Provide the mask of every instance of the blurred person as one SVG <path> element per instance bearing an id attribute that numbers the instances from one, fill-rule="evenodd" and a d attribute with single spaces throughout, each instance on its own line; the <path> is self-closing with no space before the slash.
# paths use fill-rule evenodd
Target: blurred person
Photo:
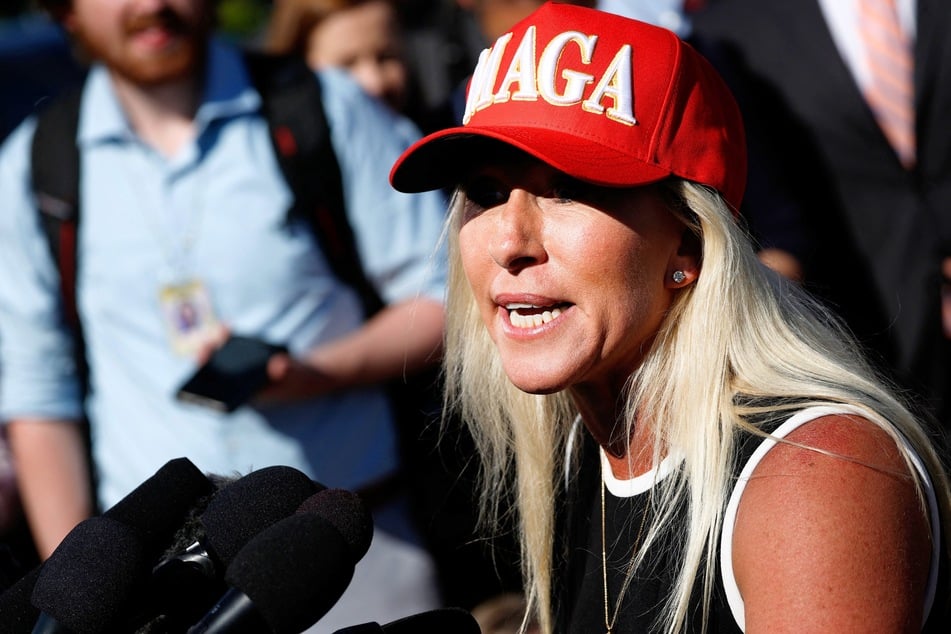
<path id="1" fill-rule="evenodd" d="M 277 54 L 300 53 L 312 68 L 338 67 L 348 71 L 369 94 L 384 100 L 395 110 L 400 111 L 406 103 L 408 76 L 397 13 L 393 4 L 388 0 L 280 0 L 275 6 L 267 31 L 265 49 Z"/>
<path id="2" fill-rule="evenodd" d="M 951 330 L 943 326 L 951 321 L 951 153 L 951 129 L 944 114 L 951 110 L 951 51 L 947 45 L 951 16 L 942 0 L 855 0 L 719 0 L 693 17 L 694 31 L 736 92 L 755 152 L 751 167 L 768 176 L 765 196 L 750 199 L 742 211 L 754 232 L 800 269 L 803 282 L 838 311 L 881 366 L 920 397 L 921 406 L 945 432 L 951 431 Z M 891 95 L 883 106 L 882 95 Z"/>
<path id="3" fill-rule="evenodd" d="M 264 38 L 264 49 L 275 54 L 300 54 L 313 69 L 340 68 L 351 74 L 367 93 L 384 101 L 391 108 L 406 115 L 425 131 L 431 131 L 449 123 L 441 109 L 425 107 L 407 60 L 406 42 L 399 12 L 392 0 L 281 0 L 275 4 Z"/>
<path id="4" fill-rule="evenodd" d="M 448 224 L 450 282 L 447 299 L 446 398 L 474 430 L 484 470 L 483 508 L 489 532 L 514 498 L 530 610 L 546 633 L 856 631 L 947 632 L 950 489 L 936 444 L 899 395 L 874 371 L 838 318 L 798 287 L 761 264 L 737 215 L 746 185 L 746 145 L 739 107 L 710 62 L 669 30 L 591 9 L 548 3 L 504 34 L 486 51 L 472 77 L 464 125 L 428 135 L 405 152 L 390 171 L 393 186 L 407 193 L 456 186 Z"/>
<path id="5" fill-rule="evenodd" d="M 374 500 L 375 538 L 346 595 L 319 624 L 325 631 L 373 618 L 384 621 L 437 606 L 432 560 L 420 545 L 397 480 L 401 466 L 393 412 L 382 383 L 410 375 L 436 360 L 442 336 L 444 267 L 436 247 L 446 205 L 443 195 L 406 196 L 393 191 L 385 181 L 389 164 L 414 138 L 401 118 L 369 99 L 344 72 L 316 73 L 360 260 L 387 306 L 367 320 L 356 291 L 335 277 L 306 217 L 288 216 L 293 197 L 280 166 L 243 54 L 214 35 L 214 0 L 48 0 L 44 5 L 93 62 L 81 92 L 77 141 L 80 154 L 82 221 L 78 226 L 76 294 L 90 379 L 84 395 L 73 350 L 78 341 L 64 320 L 57 268 L 44 237 L 31 191 L 30 150 L 37 119 L 26 120 L 0 148 L 0 365 L 0 407 L 20 481 L 21 495 L 40 554 L 46 557 L 74 525 L 100 508 L 109 508 L 171 458 L 186 456 L 205 472 L 229 474 L 276 464 L 296 467 L 327 486 L 381 494 Z M 215 329 L 180 355 L 176 329 L 162 319 L 169 298 L 211 306 L 209 319 L 237 333 L 285 345 L 289 352 L 269 359 L 267 392 L 229 415 L 176 401 L 175 392 L 217 342 Z M 92 466 L 88 465 L 79 420 L 84 413 L 90 424 Z"/>

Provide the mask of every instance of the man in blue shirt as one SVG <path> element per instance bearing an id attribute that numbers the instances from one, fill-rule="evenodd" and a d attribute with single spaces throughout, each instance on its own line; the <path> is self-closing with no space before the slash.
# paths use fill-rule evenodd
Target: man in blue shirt
<path id="1" fill-rule="evenodd" d="M 90 370 L 89 395 L 83 403 L 74 365 L 72 333 L 62 326 L 58 274 L 40 227 L 30 188 L 29 150 L 35 123 L 31 118 L 11 134 L 0 151 L 0 410 L 16 460 L 24 504 L 41 556 L 47 556 L 67 532 L 94 509 L 78 420 L 84 410 L 90 419 L 98 505 L 107 509 L 172 458 L 186 456 L 203 470 L 230 476 L 276 463 L 296 467 L 325 485 L 355 490 L 387 480 L 400 466 L 392 412 L 380 383 L 425 365 L 438 349 L 442 334 L 443 257 L 436 251 L 445 207 L 443 196 L 402 195 L 389 188 L 386 175 L 395 158 L 417 136 L 414 128 L 365 96 L 344 74 L 322 72 L 323 98 L 361 261 L 388 307 L 367 321 L 355 292 L 334 278 L 307 222 L 286 220 L 291 199 L 240 52 L 212 38 L 214 0 L 166 0 L 144 4 L 130 0 L 48 0 L 46 5 L 94 62 L 82 95 L 78 135 L 82 163 L 80 188 L 83 217 L 78 238 L 77 302 Z M 233 332 L 287 345 L 289 356 L 271 359 L 268 398 L 225 414 L 178 402 L 174 396 L 223 325 Z M 384 519 L 365 562 L 388 561 L 392 569 L 385 580 L 398 606 L 363 605 L 358 620 L 385 619 L 434 607 L 427 587 L 430 565 L 394 522 Z M 169 307 L 183 300 L 199 305 L 202 337 L 184 340 L 168 324 Z M 391 544 L 388 554 L 373 559 L 377 544 Z M 387 603 L 387 591 L 378 589 L 380 604 Z M 379 568 L 370 583 L 384 583 Z M 400 515 L 374 511 L 378 519 Z"/>

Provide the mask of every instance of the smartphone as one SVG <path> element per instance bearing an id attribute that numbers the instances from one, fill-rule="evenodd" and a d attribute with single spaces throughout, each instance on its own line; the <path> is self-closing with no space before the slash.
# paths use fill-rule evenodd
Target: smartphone
<path id="1" fill-rule="evenodd" d="M 268 380 L 266 368 L 269 358 L 275 354 L 287 351 L 284 346 L 267 342 L 256 338 L 233 335 L 180 387 L 176 394 L 178 400 L 203 406 L 222 412 L 231 412 L 247 402 L 255 393 L 267 384 Z"/>

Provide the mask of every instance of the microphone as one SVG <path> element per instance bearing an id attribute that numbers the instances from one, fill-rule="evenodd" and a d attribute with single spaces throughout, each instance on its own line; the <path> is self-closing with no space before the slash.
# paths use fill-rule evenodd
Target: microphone
<path id="1" fill-rule="evenodd" d="M 105 631 L 120 619 L 129 598 L 134 595 L 147 577 L 149 565 L 141 540 L 133 529 L 114 519 L 98 516 L 83 521 L 69 533 L 40 568 L 32 593 L 31 602 L 41 613 L 32 633 L 70 632 L 77 634 L 94 634 Z"/>
<path id="2" fill-rule="evenodd" d="M 318 492 L 303 501 L 295 513 L 304 514 L 309 513 L 322 517 L 331 523 L 343 537 L 351 551 L 355 563 L 362 559 L 371 545 L 373 534 L 373 519 L 370 511 L 358 495 L 348 490 L 336 488 L 329 488 Z"/>
<path id="3" fill-rule="evenodd" d="M 301 471 L 287 466 L 271 466 L 254 471 L 224 487 L 211 502 L 200 520 L 205 530 L 207 546 L 211 554 L 226 566 L 251 538 L 276 522 L 293 514 L 303 501 L 326 487 L 312 480 Z"/>
<path id="4" fill-rule="evenodd" d="M 185 549 L 166 558 L 153 568 L 150 592 L 156 612 L 161 613 L 167 628 L 177 623 L 183 627 L 201 617 L 227 588 L 224 582 L 224 572 L 235 556 L 253 537 L 276 522 L 293 514 L 303 500 L 326 487 L 315 482 L 299 470 L 285 466 L 273 466 L 257 470 L 221 488 L 211 500 L 199 518 L 199 536 Z"/>
<path id="5" fill-rule="evenodd" d="M 336 489 L 319 492 L 307 500 L 304 510 L 277 522 L 251 539 L 228 566 L 225 576 L 229 589 L 201 621 L 188 630 L 188 634 L 249 634 L 267 631 L 277 634 L 296 634 L 310 627 L 333 607 L 351 581 L 356 563 L 365 553 L 372 539 L 372 523 L 369 512 L 355 494 Z"/>
<path id="6" fill-rule="evenodd" d="M 450 632 L 454 634 L 481 634 L 481 629 L 473 616 L 468 612 L 460 608 L 441 608 L 402 618 L 383 625 L 373 622 L 356 625 L 337 630 L 333 634 L 444 634 Z"/>
<path id="7" fill-rule="evenodd" d="M 169 461 L 135 489 L 101 515 L 125 524 L 134 530 L 150 556 L 156 556 L 163 551 L 188 514 L 199 501 L 213 494 L 217 487 L 188 459 L 183 457 Z"/>
<path id="8" fill-rule="evenodd" d="M 107 621 L 118 627 L 119 614 L 131 621 L 144 618 L 145 604 L 141 589 L 145 588 L 150 562 L 162 551 L 185 517 L 215 490 L 214 484 L 187 458 L 178 458 L 168 462 L 98 518 L 92 518 L 74 528 L 45 564 L 35 573 L 31 596 L 33 609 L 38 608 L 33 632 L 47 634 L 70 631 L 99 631 L 99 624 Z M 104 583 L 120 584 L 118 591 L 109 591 L 108 600 L 102 601 L 96 594 L 96 585 Z M 80 595 L 74 592 L 77 583 L 85 584 Z M 115 544 L 106 543 L 115 537 Z"/>
<path id="9" fill-rule="evenodd" d="M 145 554 L 151 565 L 168 547 L 177 533 L 192 522 L 195 514 L 205 507 L 217 490 L 217 485 L 186 457 L 180 457 L 169 461 L 118 502 L 101 515 L 130 527 L 142 543 Z M 130 631 L 152 618 L 155 610 L 155 596 L 146 579 L 139 594 L 130 597 L 126 612 L 129 621 L 124 625 Z"/>

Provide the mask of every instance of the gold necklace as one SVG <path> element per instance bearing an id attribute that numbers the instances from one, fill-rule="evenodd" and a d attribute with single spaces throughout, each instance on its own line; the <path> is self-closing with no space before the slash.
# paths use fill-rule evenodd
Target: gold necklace
<path id="1" fill-rule="evenodd" d="M 601 543 L 604 608 L 604 622 L 607 634 L 613 634 L 615 625 L 620 612 L 621 603 L 632 579 L 636 557 L 645 525 L 650 502 L 649 498 L 645 502 L 640 524 L 634 543 L 631 558 L 624 581 L 618 596 L 613 617 L 610 616 L 607 577 L 606 532 L 605 509 L 605 493 L 606 485 L 603 472 L 604 468 L 602 463 L 602 481 L 600 489 L 601 507 Z"/>

